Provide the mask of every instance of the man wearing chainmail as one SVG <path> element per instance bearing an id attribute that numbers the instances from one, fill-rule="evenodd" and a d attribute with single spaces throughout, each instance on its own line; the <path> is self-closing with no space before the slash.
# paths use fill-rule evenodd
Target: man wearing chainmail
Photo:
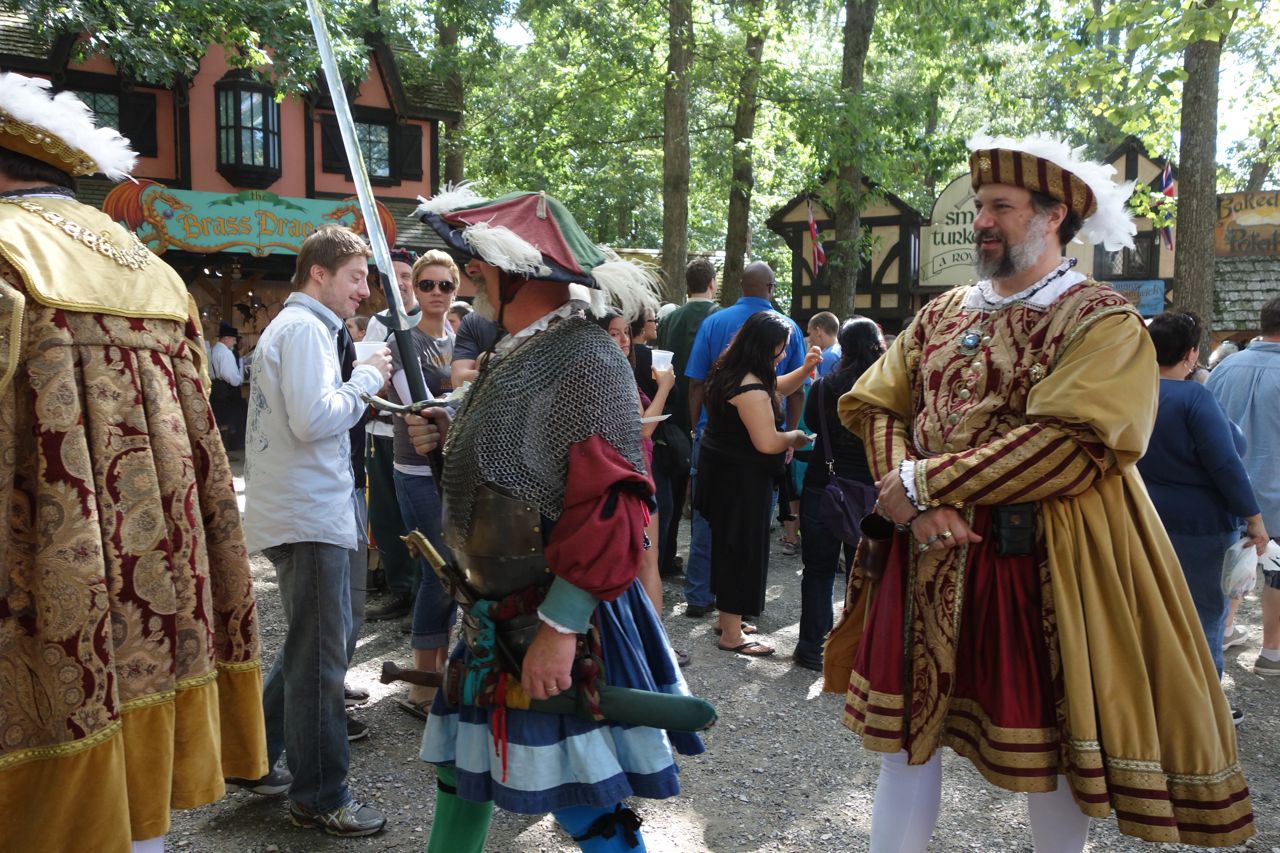
<path id="1" fill-rule="evenodd" d="M 493 805 L 524 814 L 553 813 L 561 827 L 588 851 L 642 849 L 638 817 L 621 803 L 630 796 L 664 799 L 679 792 L 673 749 L 690 754 L 703 750 L 697 736 L 585 718 L 517 710 L 500 697 L 520 690 L 537 701 L 583 685 L 584 663 L 603 660 L 605 684 L 666 693 L 687 693 L 657 615 L 636 579 L 653 488 L 641 454 L 638 394 L 630 367 L 609 336 L 581 315 L 587 304 L 569 298 L 570 283 L 586 285 L 633 312 L 652 297 L 652 277 L 636 265 L 607 259 L 557 201 L 541 193 L 517 193 L 486 202 L 465 188 L 448 190 L 418 210 L 455 251 L 471 257 L 465 271 L 478 283 L 477 310 L 490 312 L 505 332 L 445 433 L 443 485 L 445 538 L 460 569 L 495 619 L 479 616 L 475 606 L 464 619 L 464 637 L 448 664 L 487 685 L 499 698 L 492 703 L 452 702 L 445 689 L 436 694 L 420 755 L 437 766 L 439 788 L 430 851 L 481 851 Z M 519 678 L 490 664 L 496 631 L 521 665 Z M 411 435 L 421 453 L 431 450 L 439 436 L 433 423 L 412 418 Z"/>

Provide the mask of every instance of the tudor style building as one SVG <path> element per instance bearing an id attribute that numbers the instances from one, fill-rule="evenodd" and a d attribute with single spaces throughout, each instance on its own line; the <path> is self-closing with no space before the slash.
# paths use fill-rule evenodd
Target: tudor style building
<path id="1" fill-rule="evenodd" d="M 224 319 L 240 329 L 248 349 L 288 295 L 297 246 L 317 226 L 334 221 L 362 229 L 336 119 L 323 87 L 302 98 L 277 99 L 271 86 L 248 72 L 229 68 L 223 47 L 211 44 L 195 75 L 166 89 L 127 78 L 102 56 L 75 61 L 72 50 L 80 34 L 65 35 L 50 45 L 39 39 L 23 13 L 0 11 L 0 68 L 52 80 L 56 89 L 74 91 L 93 110 L 101 124 L 117 127 L 140 155 L 133 182 L 116 185 L 97 177 L 78 180 L 79 197 L 127 225 L 181 274 L 200 306 L 207 332 Z M 368 77 L 347 88 L 388 241 L 420 251 L 444 247 L 434 233 L 411 216 L 419 196 L 429 197 L 438 189 L 440 123 L 458 120 L 460 112 L 437 85 L 407 85 L 400 75 L 398 52 L 379 36 L 368 36 Z M 371 311 L 382 307 L 379 293 L 365 307 Z"/>

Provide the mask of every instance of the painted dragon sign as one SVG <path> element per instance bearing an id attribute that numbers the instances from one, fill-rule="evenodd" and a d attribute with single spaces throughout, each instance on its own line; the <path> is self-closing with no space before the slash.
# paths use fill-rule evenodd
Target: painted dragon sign
<path id="1" fill-rule="evenodd" d="M 115 187 L 104 199 L 102 211 L 135 232 L 143 243 L 159 255 L 170 248 L 195 253 L 241 252 L 261 257 L 271 254 L 295 254 L 305 237 L 324 224 L 342 224 L 364 234 L 364 225 L 356 199 L 333 200 L 286 198 L 263 190 L 248 190 L 230 194 L 170 189 L 157 182 L 143 179 L 135 183 L 125 182 Z M 381 203 L 377 203 L 378 215 L 389 242 L 395 244 L 395 219 Z"/>

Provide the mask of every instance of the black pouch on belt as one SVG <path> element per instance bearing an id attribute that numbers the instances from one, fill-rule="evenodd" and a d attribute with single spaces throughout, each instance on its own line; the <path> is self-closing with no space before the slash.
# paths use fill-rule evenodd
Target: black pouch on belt
<path id="1" fill-rule="evenodd" d="M 1032 554 L 1034 550 L 1036 523 L 1034 503 L 1018 503 L 993 507 L 993 520 L 996 537 L 996 550 L 999 555 L 1008 556 L 1019 556 Z"/>

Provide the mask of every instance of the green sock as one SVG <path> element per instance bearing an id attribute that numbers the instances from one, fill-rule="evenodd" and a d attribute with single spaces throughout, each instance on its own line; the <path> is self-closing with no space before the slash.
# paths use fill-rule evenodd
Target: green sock
<path id="1" fill-rule="evenodd" d="M 436 766 L 438 788 L 434 816 L 427 853 L 479 853 L 483 851 L 493 809 L 492 801 L 480 803 L 468 801 L 458 796 L 456 789 L 456 771 L 454 766 Z"/>

